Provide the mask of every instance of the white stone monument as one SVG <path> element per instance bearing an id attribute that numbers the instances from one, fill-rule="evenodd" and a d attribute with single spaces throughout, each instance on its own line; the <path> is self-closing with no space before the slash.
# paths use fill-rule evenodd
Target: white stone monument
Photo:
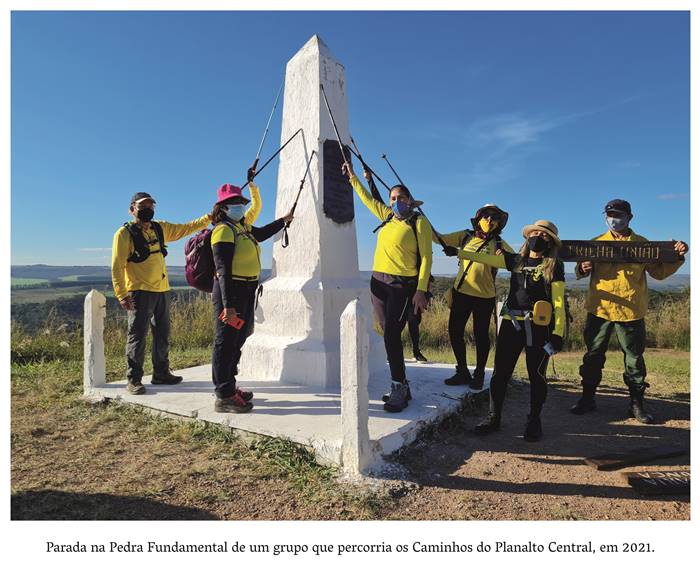
<path id="1" fill-rule="evenodd" d="M 274 243 L 271 279 L 265 282 L 263 295 L 256 313 L 255 331 L 244 347 L 240 368 L 240 378 L 275 381 L 335 390 L 340 388 L 340 315 L 351 300 L 356 298 L 369 309 L 369 283 L 361 278 L 359 271 L 352 188 L 340 171 L 340 149 L 320 89 L 322 83 L 343 142 L 349 142 L 348 107 L 343 65 L 337 62 L 321 39 L 315 34 L 287 64 L 284 95 L 281 140 L 285 141 L 300 128 L 304 130 L 280 155 L 275 217 L 283 216 L 292 207 L 308 158 L 316 151 L 289 231 L 290 245 L 283 249 L 279 239 Z M 373 332 L 370 353 L 370 371 L 376 371 L 386 364 L 380 337 Z"/>

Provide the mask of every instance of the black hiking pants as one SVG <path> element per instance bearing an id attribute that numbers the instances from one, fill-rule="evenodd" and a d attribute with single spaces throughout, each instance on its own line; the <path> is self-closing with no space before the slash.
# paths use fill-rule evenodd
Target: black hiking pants
<path id="1" fill-rule="evenodd" d="M 489 328 L 495 304 L 495 298 L 482 298 L 461 293 L 453 289 L 452 294 L 452 304 L 449 315 L 448 328 L 450 342 L 459 368 L 467 368 L 465 329 L 470 316 L 473 316 L 473 329 L 476 352 L 476 372 L 484 373 L 490 349 Z"/>
<path id="2" fill-rule="evenodd" d="M 234 297 L 233 306 L 236 310 L 239 317 L 246 322 L 240 330 L 223 322 L 218 318 L 224 307 L 218 279 L 215 279 L 212 294 L 212 299 L 214 307 L 214 341 L 212 353 L 212 377 L 216 394 L 220 398 L 226 398 L 232 396 L 236 389 L 236 377 L 242 348 L 247 338 L 251 333 L 254 321 L 254 308 L 258 281 L 245 281 L 233 280 L 232 290 Z"/>
<path id="3" fill-rule="evenodd" d="M 547 393 L 546 373 L 549 357 L 543 348 L 550 336 L 549 327 L 540 326 L 532 324 L 532 347 L 526 347 L 526 334 L 521 320 L 521 330 L 517 332 L 511 320 L 503 318 L 500 327 L 496 347 L 494 370 L 490 386 L 490 400 L 491 412 L 495 413 L 500 417 L 506 392 L 506 388 L 522 350 L 525 348 L 526 362 L 530 386 L 530 416 L 535 417 L 540 415 Z"/>
<path id="4" fill-rule="evenodd" d="M 412 299 L 416 291 L 417 279 L 392 276 L 386 274 L 376 273 L 371 278 L 370 289 L 375 321 L 383 333 L 384 343 L 391 374 L 391 380 L 404 383 L 406 379 L 404 357 L 401 335 L 407 321 L 410 311 L 414 310 Z"/>

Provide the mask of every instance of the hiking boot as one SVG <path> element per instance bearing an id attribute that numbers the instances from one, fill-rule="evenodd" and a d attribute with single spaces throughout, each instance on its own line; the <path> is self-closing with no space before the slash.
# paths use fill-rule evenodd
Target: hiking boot
<path id="1" fill-rule="evenodd" d="M 524 433 L 524 440 L 529 442 L 533 442 L 541 440 L 543 434 L 541 420 L 539 416 L 528 415 L 528 421 Z"/>
<path id="2" fill-rule="evenodd" d="M 484 382 L 485 376 L 485 372 L 482 370 L 475 370 L 474 374 L 471 381 L 469 383 L 469 388 L 473 390 L 482 390 Z"/>
<path id="3" fill-rule="evenodd" d="M 411 390 L 407 380 L 405 383 L 407 387 L 407 399 L 410 401 L 412 398 Z M 388 402 L 390 398 L 391 394 L 391 392 L 387 393 L 382 396 L 382 401 L 384 402 Z"/>
<path id="4" fill-rule="evenodd" d="M 486 435 L 500 430 L 500 418 L 497 414 L 493 412 L 489 412 L 486 418 L 474 428 L 474 432 L 478 435 Z"/>
<path id="5" fill-rule="evenodd" d="M 384 405 L 384 410 L 393 413 L 398 413 L 407 407 L 408 403 L 408 394 L 409 392 L 408 383 L 392 382 L 391 392 L 387 401 Z"/>
<path id="6" fill-rule="evenodd" d="M 413 354 L 416 361 L 416 362 L 423 363 L 427 363 L 428 359 L 419 351 L 421 350 L 417 350 L 413 352 Z"/>
<path id="7" fill-rule="evenodd" d="M 128 380 L 126 387 L 126 391 L 130 394 L 135 395 L 140 395 L 146 392 L 145 388 L 140 380 Z"/>
<path id="8" fill-rule="evenodd" d="M 597 408 L 594 398 L 595 394 L 595 389 L 588 386 L 584 386 L 582 396 L 576 404 L 570 408 L 570 412 L 576 415 L 581 415 L 596 410 Z"/>
<path id="9" fill-rule="evenodd" d="M 452 377 L 445 379 L 444 383 L 449 386 L 468 385 L 472 380 L 471 375 L 467 367 L 463 367 L 457 366 L 455 374 Z"/>
<path id="10" fill-rule="evenodd" d="M 253 404 L 244 400 L 236 391 L 232 396 L 225 398 L 216 398 L 215 405 L 215 411 L 222 413 L 246 413 L 251 411 L 253 407 Z"/>
<path id="11" fill-rule="evenodd" d="M 254 395 L 253 392 L 249 391 L 244 391 L 237 388 L 235 393 L 239 395 L 245 402 L 248 402 L 253 399 Z"/>
<path id="12" fill-rule="evenodd" d="M 629 387 L 631 401 L 629 411 L 630 417 L 633 417 L 642 424 L 651 424 L 655 423 L 654 417 L 644 409 L 644 392 L 647 386 L 646 384 L 641 387 Z"/>
<path id="13" fill-rule="evenodd" d="M 157 375 L 154 373 L 151 380 L 151 384 L 158 385 L 173 385 L 182 382 L 183 378 L 182 376 L 177 376 L 172 373 L 169 369 L 166 373 Z"/>

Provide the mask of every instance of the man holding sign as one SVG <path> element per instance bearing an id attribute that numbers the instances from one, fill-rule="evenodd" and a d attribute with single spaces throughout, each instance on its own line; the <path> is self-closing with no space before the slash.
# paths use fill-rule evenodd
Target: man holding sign
<path id="1" fill-rule="evenodd" d="M 582 380 L 583 394 L 577 404 L 570 409 L 573 414 L 581 415 L 596 409 L 594 397 L 602 376 L 606 353 L 611 335 L 614 329 L 624 356 L 625 371 L 623 377 L 631 396 L 630 416 L 645 424 L 653 423 L 654 419 L 644 408 L 644 391 L 649 386 L 646 382 L 646 370 L 643 354 L 646 340 L 645 317 L 648 306 L 647 272 L 656 280 L 663 280 L 677 271 L 684 262 L 684 256 L 688 250 L 688 244 L 674 240 L 673 247 L 679 256 L 676 261 L 640 263 L 620 259 L 607 262 L 580 261 L 576 267 L 576 277 L 580 278 L 591 275 L 587 299 L 587 317 L 584 334 L 587 350 L 579 370 Z M 619 199 L 609 201 L 604 210 L 609 231 L 595 238 L 594 241 L 629 242 L 648 242 L 646 238 L 634 233 L 628 225 L 633 216 L 629 202 Z"/>

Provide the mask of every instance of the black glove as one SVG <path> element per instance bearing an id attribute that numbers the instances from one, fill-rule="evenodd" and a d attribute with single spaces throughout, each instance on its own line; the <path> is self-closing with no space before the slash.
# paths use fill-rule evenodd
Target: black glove
<path id="1" fill-rule="evenodd" d="M 458 256 L 458 250 L 456 247 L 452 246 L 445 246 L 443 249 L 444 254 L 449 257 L 453 257 Z"/>
<path id="2" fill-rule="evenodd" d="M 252 183 L 255 176 L 256 176 L 256 172 L 254 168 L 252 167 L 248 169 L 247 174 L 247 181 L 248 183 Z"/>
<path id="3" fill-rule="evenodd" d="M 563 340 L 561 336 L 554 334 L 553 334 L 550 339 L 550 343 L 555 352 L 561 352 L 563 348 Z"/>

